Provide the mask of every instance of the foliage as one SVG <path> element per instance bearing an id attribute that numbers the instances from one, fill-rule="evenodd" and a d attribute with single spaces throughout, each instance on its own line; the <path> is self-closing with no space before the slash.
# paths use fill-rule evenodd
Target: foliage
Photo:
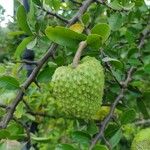
<path id="1" fill-rule="evenodd" d="M 113 0 L 109 3 L 100 0 L 92 1 L 87 9 L 82 15 L 79 7 L 83 8 L 81 4 L 85 5 L 82 0 L 51 0 L 30 0 L 30 10 L 28 14 L 20 2 L 17 9 L 16 16 L 13 23 L 9 23 L 7 28 L 0 27 L 1 38 L 0 39 L 0 119 L 4 122 L 5 117 L 14 106 L 15 110 L 13 117 L 10 117 L 9 123 L 5 129 L 0 129 L 0 149 L 4 150 L 10 139 L 19 145 L 17 141 L 24 143 L 25 148 L 27 146 L 26 142 L 31 145 L 31 149 L 50 150 L 48 149 L 63 150 L 88 150 L 92 145 L 94 150 L 106 150 L 111 148 L 115 150 L 125 150 L 130 149 L 132 141 L 137 132 L 141 129 L 149 126 L 150 110 L 150 105 L 149 101 L 150 93 L 150 19 L 149 21 L 150 11 L 143 0 Z M 98 114 L 100 119 L 96 120 L 86 120 L 79 118 L 68 118 L 60 114 L 61 110 L 58 110 L 54 100 L 51 96 L 51 87 L 50 85 L 52 77 L 56 69 L 61 66 L 65 66 L 72 63 L 73 59 L 81 41 L 87 41 L 87 46 L 83 52 L 81 57 L 88 56 L 95 57 L 103 66 L 105 74 L 105 86 L 102 105 L 109 107 Z M 35 61 L 33 65 L 37 70 L 39 67 L 39 72 L 35 73 L 34 80 L 31 75 L 28 80 L 26 77 L 26 69 L 24 66 L 21 71 L 20 68 L 24 63 L 20 58 L 26 47 L 34 50 L 36 57 L 37 65 Z M 111 104 L 115 103 L 118 98 L 119 102 L 112 113 L 108 125 L 106 124 L 104 132 L 104 136 L 93 145 L 91 144 L 95 136 L 100 133 L 99 130 L 104 122 L 104 118 L 107 117 L 109 111 L 112 110 Z M 16 103 L 16 96 L 21 90 L 23 97 Z M 53 49 L 49 48 L 53 42 L 58 44 L 57 48 L 53 45 Z M 131 67 L 134 67 L 134 72 L 131 76 L 129 71 Z M 40 88 L 33 82 L 31 85 L 27 82 L 37 81 Z M 77 20 L 71 23 L 73 17 L 77 14 Z M 0 7 L 0 20 L 3 15 Z"/>

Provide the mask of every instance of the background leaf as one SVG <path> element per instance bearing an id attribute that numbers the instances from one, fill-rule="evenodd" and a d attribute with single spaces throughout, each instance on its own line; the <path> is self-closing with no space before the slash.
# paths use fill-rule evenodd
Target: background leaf
<path id="1" fill-rule="evenodd" d="M 32 35 L 32 33 L 27 22 L 27 17 L 26 12 L 24 6 L 20 5 L 18 8 L 17 13 L 17 20 L 18 24 L 22 30 L 26 32 L 27 34 Z"/>
<path id="2" fill-rule="evenodd" d="M 10 76 L 0 76 L 0 87 L 3 88 L 10 90 L 15 90 L 19 88 L 19 84 L 18 80 L 17 80 L 14 78 Z"/>

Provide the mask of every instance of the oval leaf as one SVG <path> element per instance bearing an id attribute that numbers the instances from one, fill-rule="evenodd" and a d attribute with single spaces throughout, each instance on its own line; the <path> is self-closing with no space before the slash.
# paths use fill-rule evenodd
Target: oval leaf
<path id="1" fill-rule="evenodd" d="M 10 76 L 1 76 L 0 79 L 0 88 L 5 88 L 9 90 L 15 90 L 19 88 L 19 82 L 14 78 Z"/>
<path id="2" fill-rule="evenodd" d="M 90 34 L 87 38 L 87 43 L 92 49 L 97 50 L 102 46 L 102 37 L 100 35 L 94 34 Z"/>
<path id="3" fill-rule="evenodd" d="M 91 33 L 93 34 L 97 34 L 101 36 L 102 37 L 102 41 L 105 42 L 108 38 L 110 34 L 110 29 L 109 25 L 104 23 L 101 23 L 96 25 L 91 29 Z"/>
<path id="4" fill-rule="evenodd" d="M 121 124 L 126 124 L 130 123 L 135 119 L 136 115 L 136 113 L 134 109 L 128 109 L 130 110 L 126 110 L 123 114 L 121 118 Z"/>
<path id="5" fill-rule="evenodd" d="M 33 36 L 29 36 L 31 37 L 24 38 L 22 42 L 20 43 L 15 52 L 14 57 L 17 59 L 21 58 L 20 57 L 27 45 L 28 44 L 33 40 Z"/>
<path id="6" fill-rule="evenodd" d="M 119 13 L 115 13 L 117 14 L 113 14 L 109 17 L 111 18 L 108 18 L 108 21 L 110 26 L 113 31 L 118 31 L 116 30 L 120 29 L 121 25 L 122 27 L 123 22 L 123 18 L 121 14 Z"/>
<path id="7" fill-rule="evenodd" d="M 90 142 L 91 138 L 91 136 L 87 133 L 80 131 L 75 131 L 77 132 L 73 132 L 72 137 L 73 140 L 78 143 L 83 144 L 88 144 Z"/>
<path id="8" fill-rule="evenodd" d="M 53 28 L 53 27 L 50 26 L 46 28 L 45 32 L 48 38 L 52 41 L 63 46 L 65 46 L 73 49 L 77 49 L 78 46 L 80 42 L 86 40 L 86 36 L 83 34 L 78 33 L 67 28 L 58 26 Z"/>
<path id="9" fill-rule="evenodd" d="M 117 59 L 112 58 L 108 57 L 106 57 L 101 60 L 104 62 L 110 62 L 115 66 L 118 68 L 122 68 L 123 66 L 122 62 L 121 62 Z"/>
<path id="10" fill-rule="evenodd" d="M 112 137 L 109 141 L 109 142 L 113 149 L 117 144 L 118 144 L 121 139 L 122 136 L 122 132 L 120 128 Z"/>
<path id="11" fill-rule="evenodd" d="M 24 6 L 23 7 L 22 5 L 18 7 L 17 14 L 17 21 L 20 28 L 27 33 L 27 34 L 32 35 L 32 33 L 27 22 L 27 17 L 26 12 Z"/>

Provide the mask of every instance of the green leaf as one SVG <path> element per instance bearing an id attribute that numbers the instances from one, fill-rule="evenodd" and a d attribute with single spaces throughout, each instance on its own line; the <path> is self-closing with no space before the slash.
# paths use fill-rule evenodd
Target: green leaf
<path id="1" fill-rule="evenodd" d="M 20 5 L 18 8 L 17 13 L 17 21 L 20 28 L 27 33 L 27 34 L 32 35 L 32 33 L 27 22 L 27 17 L 26 12 L 24 6 Z"/>
<path id="2" fill-rule="evenodd" d="M 32 49 L 36 46 L 37 42 L 37 38 L 34 39 L 34 40 L 30 42 L 27 46 L 28 49 Z"/>
<path id="3" fill-rule="evenodd" d="M 113 64 L 115 66 L 117 67 L 115 68 L 123 68 L 123 64 L 117 59 L 112 58 L 108 57 L 106 57 L 101 60 L 104 62 L 109 62 Z"/>
<path id="4" fill-rule="evenodd" d="M 101 36 L 102 37 L 102 41 L 105 42 L 108 38 L 110 34 L 110 30 L 111 32 L 109 25 L 104 23 L 100 23 L 96 25 L 91 29 L 91 33 L 93 34 L 97 34 Z"/>
<path id="5" fill-rule="evenodd" d="M 38 137 L 32 134 L 31 137 L 32 140 L 38 142 L 45 142 L 43 143 L 47 142 L 45 143 L 50 142 L 51 138 L 52 137 Z"/>
<path id="6" fill-rule="evenodd" d="M 76 150 L 74 147 L 68 144 L 58 144 L 55 149 L 56 150 Z"/>
<path id="7" fill-rule="evenodd" d="M 145 104 L 143 99 L 142 98 L 138 98 L 137 101 L 137 105 L 140 111 L 143 115 L 145 119 L 149 119 L 150 117 L 150 115 L 147 109 L 146 104 Z"/>
<path id="8" fill-rule="evenodd" d="M 150 74 L 150 63 L 146 65 L 145 64 L 144 69 L 145 73 L 146 73 Z"/>
<path id="9" fill-rule="evenodd" d="M 62 1 L 60 0 L 52 0 L 52 4 L 56 12 L 57 11 L 58 11 L 61 5 Z"/>
<path id="10" fill-rule="evenodd" d="M 21 118 L 24 114 L 25 113 L 24 104 L 23 103 L 19 103 L 19 104 L 16 109 L 15 114 L 16 118 Z"/>
<path id="11" fill-rule="evenodd" d="M 41 4 L 40 0 L 32 0 L 32 3 L 33 1 L 36 5 L 41 6 Z"/>
<path id="12" fill-rule="evenodd" d="M 113 31 L 115 31 L 119 29 L 121 28 L 119 27 L 121 27 L 123 23 L 123 19 L 121 14 L 119 13 L 115 13 L 117 14 L 113 14 L 109 17 L 111 18 L 108 18 L 108 21 L 110 26 Z"/>
<path id="13" fill-rule="evenodd" d="M 98 132 L 98 127 L 97 127 L 95 122 L 91 121 L 93 122 L 90 122 L 87 126 L 87 131 L 86 132 L 90 134 L 92 136 Z"/>
<path id="14" fill-rule="evenodd" d="M 121 139 L 122 137 L 122 132 L 120 128 L 111 138 L 109 141 L 109 142 L 113 149 L 115 146 L 117 146 L 117 145 Z"/>
<path id="15" fill-rule="evenodd" d="M 17 122 L 12 122 L 8 125 L 7 130 L 9 131 L 10 135 L 8 138 L 9 139 L 17 140 L 16 139 L 18 140 L 21 139 L 24 139 L 26 135 L 24 133 L 24 129 L 21 125 L 16 123 Z"/>
<path id="16" fill-rule="evenodd" d="M 0 76 L 0 88 L 4 88 L 10 90 L 15 90 L 19 88 L 19 84 L 18 80 L 10 76 Z"/>
<path id="17" fill-rule="evenodd" d="M 28 44 L 33 40 L 33 36 L 29 36 L 31 37 L 24 38 L 23 40 L 18 46 L 15 52 L 14 57 L 17 59 L 19 59 L 21 55 L 25 49 L 27 45 Z"/>
<path id="18" fill-rule="evenodd" d="M 115 10 L 122 10 L 122 5 L 119 4 L 118 0 L 114 0 L 114 1 L 108 4 L 108 6 Z"/>
<path id="19" fill-rule="evenodd" d="M 52 76 L 54 72 L 57 67 L 57 64 L 53 65 L 50 65 L 50 62 L 48 67 L 47 65 L 39 74 L 37 78 L 38 82 L 46 82 L 50 81 Z"/>
<path id="20" fill-rule="evenodd" d="M 124 6 L 123 7 L 124 10 L 128 10 L 127 11 L 132 9 L 133 7 L 134 9 L 135 3 L 129 3 Z"/>
<path id="21" fill-rule="evenodd" d="M 25 33 L 24 31 L 16 31 L 12 32 L 8 32 L 8 35 L 11 36 L 16 36 L 21 35 Z"/>
<path id="22" fill-rule="evenodd" d="M 87 133 L 80 131 L 75 131 L 74 133 L 73 131 L 72 137 L 73 141 L 74 141 L 81 144 L 88 144 L 90 142 L 91 138 L 91 136 Z"/>
<path id="23" fill-rule="evenodd" d="M 109 124 L 105 131 L 105 136 L 107 139 L 113 136 L 120 128 L 118 125 L 114 124 Z"/>
<path id="24" fill-rule="evenodd" d="M 98 144 L 91 150 L 108 150 L 108 148 L 107 147 L 103 145 Z"/>
<path id="25" fill-rule="evenodd" d="M 55 9 L 55 11 L 58 11 L 60 8 L 62 1 L 60 0 L 44 0 L 44 3 L 50 7 L 51 9 Z"/>
<path id="26" fill-rule="evenodd" d="M 8 139 L 10 136 L 10 134 L 8 130 L 6 129 L 1 129 L 0 132 L 0 139 Z"/>
<path id="27" fill-rule="evenodd" d="M 87 39 L 87 43 L 92 49 L 97 50 L 102 46 L 102 37 L 99 35 L 95 34 L 92 34 L 88 35 Z"/>
<path id="28" fill-rule="evenodd" d="M 63 46 L 69 47 L 70 48 L 74 50 L 77 49 L 80 42 L 86 40 L 86 36 L 83 34 L 78 33 L 67 28 L 59 26 L 54 27 L 54 28 L 50 26 L 46 28 L 45 32 L 48 38 L 52 41 Z"/>
<path id="29" fill-rule="evenodd" d="M 89 13 L 85 13 L 82 17 L 82 20 L 83 24 L 87 26 L 89 24 L 90 20 L 90 14 Z"/>
<path id="30" fill-rule="evenodd" d="M 133 122 L 136 117 L 136 113 L 134 109 L 129 109 L 127 110 L 123 113 L 123 114 L 121 118 L 121 124 L 127 124 L 132 122 L 132 120 Z"/>

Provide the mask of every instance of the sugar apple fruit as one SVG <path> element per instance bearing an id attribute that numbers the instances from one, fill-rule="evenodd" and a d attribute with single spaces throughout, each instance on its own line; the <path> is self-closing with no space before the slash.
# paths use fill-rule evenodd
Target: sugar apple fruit
<path id="1" fill-rule="evenodd" d="M 103 93 L 104 85 L 104 74 L 103 69 L 99 61 L 93 57 L 92 57 L 87 56 L 82 59 L 76 68 L 73 68 L 71 64 L 67 66 L 62 66 L 57 68 L 52 77 L 51 84 L 52 89 L 51 92 L 51 96 L 56 100 L 59 107 L 59 112 L 71 117 L 75 117 L 85 119 L 92 119 L 92 118 L 97 112 L 100 108 L 101 106 Z"/>
<path id="2" fill-rule="evenodd" d="M 134 139 L 131 146 L 131 150 L 150 150 L 150 128 L 145 128 L 147 129 L 143 129 L 138 133 L 137 134 Z"/>

